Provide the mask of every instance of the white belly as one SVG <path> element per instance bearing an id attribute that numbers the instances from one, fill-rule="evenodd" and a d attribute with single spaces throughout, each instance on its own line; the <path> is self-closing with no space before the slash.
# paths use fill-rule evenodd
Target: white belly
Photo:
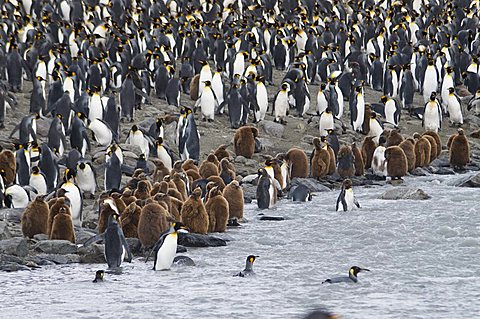
<path id="1" fill-rule="evenodd" d="M 455 96 L 449 96 L 448 103 L 448 110 L 450 118 L 450 121 L 454 123 L 463 124 L 463 117 L 462 113 L 461 106 Z"/>
<path id="2" fill-rule="evenodd" d="M 214 119 L 215 107 L 216 102 L 213 94 L 212 91 L 207 88 L 203 93 L 201 99 L 201 111 L 204 118 L 212 120 Z"/>
<path id="3" fill-rule="evenodd" d="M 68 191 L 65 195 L 70 201 L 71 205 L 71 208 L 72 218 L 75 225 L 81 225 L 81 218 L 80 220 L 82 206 L 81 208 L 81 206 L 82 200 L 81 195 L 76 186 L 70 182 L 63 184 L 62 188 Z"/>
<path id="4" fill-rule="evenodd" d="M 162 246 L 160 248 L 157 253 L 157 259 L 154 268 L 157 271 L 170 269 L 176 254 L 177 246 L 177 234 L 171 234 L 166 236 Z"/>
<path id="5" fill-rule="evenodd" d="M 168 170 L 172 170 L 172 159 L 166 150 L 162 145 L 161 147 L 157 147 L 157 155 L 159 159 L 163 162 L 165 166 Z"/>
<path id="6" fill-rule="evenodd" d="M 357 116 L 353 124 L 353 127 L 355 131 L 361 130 L 363 125 L 364 119 L 365 105 L 365 101 L 363 95 L 359 93 L 357 96 L 357 106 L 356 104 L 357 112 Z"/>

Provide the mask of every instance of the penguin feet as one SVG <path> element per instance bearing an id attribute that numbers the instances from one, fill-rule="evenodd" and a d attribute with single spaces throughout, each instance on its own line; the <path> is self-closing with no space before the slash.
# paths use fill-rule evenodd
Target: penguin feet
<path id="1" fill-rule="evenodd" d="M 211 119 L 206 120 L 210 123 L 215 122 L 213 121 L 215 120 Z"/>
<path id="2" fill-rule="evenodd" d="M 283 119 L 281 119 L 280 122 L 280 124 L 285 125 L 287 124 L 287 121 Z"/>

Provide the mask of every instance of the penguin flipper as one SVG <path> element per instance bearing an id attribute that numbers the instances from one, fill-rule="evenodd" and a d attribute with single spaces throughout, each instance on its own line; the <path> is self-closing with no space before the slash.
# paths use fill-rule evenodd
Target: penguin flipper
<path id="1" fill-rule="evenodd" d="M 338 197 L 337 196 L 336 207 L 336 211 L 340 210 L 339 209 L 340 202 L 342 201 L 342 198 L 344 194 L 344 190 L 342 188 L 342 190 Z"/>
<path id="2" fill-rule="evenodd" d="M 354 204 L 358 207 L 356 208 L 361 208 L 361 207 L 357 199 L 354 197 Z"/>
<path id="3" fill-rule="evenodd" d="M 345 213 L 348 209 L 348 206 L 346 200 L 345 201 L 344 191 L 343 193 L 343 197 L 342 195 L 341 201 L 343 209 L 344 212 L 345 210 Z"/>
<path id="4" fill-rule="evenodd" d="M 161 247 L 162 246 L 165 239 L 168 234 L 168 230 L 165 230 L 160 236 L 159 240 L 155 243 L 154 247 L 150 250 L 150 252 L 145 261 L 145 263 L 148 262 L 149 259 L 153 251 L 155 253 L 154 264 L 154 268 L 155 266 L 157 257 L 157 253 L 158 251 Z"/>
<path id="5" fill-rule="evenodd" d="M 126 250 L 127 254 L 127 262 L 131 262 L 133 258 L 133 256 L 131 252 L 128 244 L 124 235 L 123 231 L 121 227 L 118 227 L 118 229 L 119 235 L 125 250 Z"/>
<path id="6" fill-rule="evenodd" d="M 97 242 L 101 240 L 104 240 L 105 233 L 101 233 L 103 234 L 98 234 L 94 236 L 93 236 L 86 241 L 83 245 L 83 247 L 86 247 L 93 243 Z"/>

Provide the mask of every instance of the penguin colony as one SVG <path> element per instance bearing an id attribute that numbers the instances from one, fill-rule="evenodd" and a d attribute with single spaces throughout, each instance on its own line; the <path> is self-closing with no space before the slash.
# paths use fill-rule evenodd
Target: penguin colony
<path id="1" fill-rule="evenodd" d="M 125 253 L 132 259 L 124 237 L 138 237 L 144 248 L 154 248 L 156 261 L 166 251 L 170 259 L 180 222 L 193 233 L 224 232 L 230 219 L 243 220 L 243 192 L 227 145 L 221 145 L 202 161 L 201 140 L 196 121 L 212 121 L 228 115 L 229 127 L 237 130 L 234 136 L 234 154 L 249 158 L 262 151 L 261 133 L 254 125 L 269 118 L 285 126 L 292 115 L 304 118 L 306 123 L 318 123 L 318 134 L 310 151 L 295 147 L 268 158 L 258 172 L 256 197 L 259 209 L 271 208 L 290 186 L 291 179 L 310 177 L 321 179 L 329 176 L 345 179 L 336 209 L 346 211 L 361 207 L 352 195 L 350 177 L 371 174 L 399 180 L 417 167 L 426 167 L 442 153 L 443 146 L 438 132 L 449 126 L 465 126 L 467 112 L 478 114 L 480 85 L 478 15 L 479 1 L 424 2 L 419 0 L 389 2 L 369 1 L 262 1 L 199 1 L 49 0 L 43 1 L 2 1 L 0 37 L 0 126 L 4 128 L 9 113 L 17 112 L 16 92 L 27 92 L 31 93 L 29 109 L 9 135 L 16 140 L 13 146 L 0 152 L 0 179 L 2 206 L 26 209 L 22 219 L 22 232 L 29 237 L 44 232 L 51 239 L 64 239 L 75 242 L 75 229 L 82 226 L 84 196 L 98 197 L 98 235 L 85 244 L 104 239 L 108 266 L 119 267 Z M 466 132 L 461 128 L 447 142 L 450 165 L 457 170 L 463 170 L 470 162 L 470 149 Z M 152 97 L 163 100 L 171 107 L 158 107 L 158 116 L 146 125 L 139 125 L 138 111 L 153 103 Z M 402 131 L 405 116 L 422 125 L 425 131 L 419 133 Z M 136 166 L 127 165 L 121 143 L 131 146 L 138 157 Z M 91 152 L 94 146 L 104 148 L 100 175 Z M 312 199 L 309 189 L 300 189 L 292 196 L 302 201 Z M 383 94 L 377 103 L 366 103 L 366 97 L 373 90 Z M 356 136 L 357 144 L 344 143 L 341 135 L 348 131 Z M 38 133 L 37 127 L 40 121 L 50 123 L 47 135 Z M 273 69 L 284 76 L 280 83 L 274 83 Z M 310 91 L 313 87 L 318 93 L 314 107 Z M 413 104 L 415 95 L 423 98 L 422 106 Z M 459 94 L 463 97 L 473 95 L 466 108 Z M 182 93 L 189 95 L 194 103 L 182 101 Z M 165 139 L 168 135 L 176 136 L 170 146 Z M 153 267 L 167 269 L 171 262 Z M 268 96 L 268 88 L 275 88 L 273 97 Z M 25 82 L 32 82 L 30 92 Z M 129 128 L 127 135 L 120 129 Z"/>

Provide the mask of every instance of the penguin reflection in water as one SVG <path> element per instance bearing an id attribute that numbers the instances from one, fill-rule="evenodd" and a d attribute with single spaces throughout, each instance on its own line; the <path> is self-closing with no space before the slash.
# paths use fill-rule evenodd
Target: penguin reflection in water
<path id="1" fill-rule="evenodd" d="M 349 269 L 348 276 L 344 276 L 334 277 L 326 280 L 322 282 L 322 284 L 327 283 L 344 283 L 342 282 L 351 283 L 355 283 L 359 282 L 357 276 L 359 272 L 365 271 L 369 271 L 371 270 L 365 268 L 361 268 L 357 266 L 354 266 Z"/>
<path id="2" fill-rule="evenodd" d="M 124 258 L 127 253 L 127 261 L 130 263 L 133 257 L 131 253 L 123 232 L 121 228 L 118 223 L 119 214 L 115 213 L 109 216 L 108 221 L 108 225 L 104 233 L 96 235 L 92 237 L 84 243 L 84 247 L 86 247 L 92 243 L 103 240 L 105 244 L 105 258 L 110 269 L 111 268 L 119 268 Z"/>
<path id="3" fill-rule="evenodd" d="M 168 230 L 162 234 L 152 250 L 150 252 L 145 262 L 148 262 L 149 258 L 153 251 L 155 257 L 153 270 L 159 271 L 162 270 L 169 270 L 174 260 L 177 250 L 178 232 L 188 232 L 186 227 L 180 222 L 177 222 L 172 224 Z"/>
<path id="4" fill-rule="evenodd" d="M 239 273 L 234 275 L 234 277 L 243 277 L 253 275 L 255 274 L 253 270 L 253 266 L 255 259 L 259 257 L 260 256 L 250 255 L 249 255 L 246 260 L 246 265 L 244 270 L 239 272 Z"/>

